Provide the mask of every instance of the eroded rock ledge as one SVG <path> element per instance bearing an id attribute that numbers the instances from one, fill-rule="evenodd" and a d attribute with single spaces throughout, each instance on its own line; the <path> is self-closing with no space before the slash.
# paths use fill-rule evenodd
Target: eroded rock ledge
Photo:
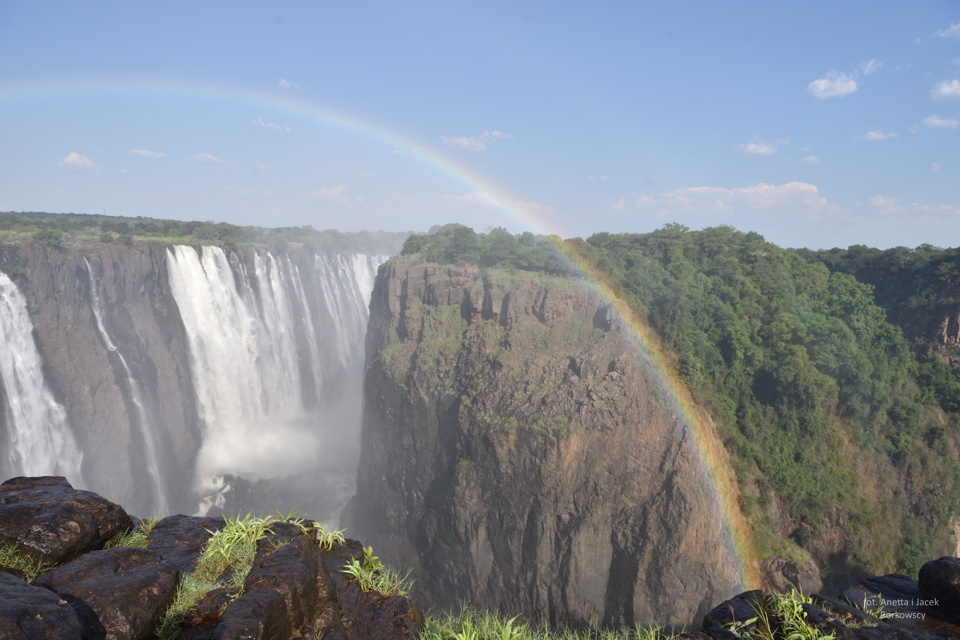
<path id="1" fill-rule="evenodd" d="M 173 602 L 180 577 L 194 569 L 210 533 L 225 525 L 222 519 L 176 515 L 161 520 L 149 534 L 146 548 L 103 547 L 119 533 L 132 527 L 135 522 L 122 508 L 93 493 L 74 489 L 63 477 L 14 478 L 0 485 L 0 545 L 15 544 L 19 555 L 56 566 L 42 573 L 30 585 L 22 572 L 0 567 L 0 638 L 84 639 L 88 638 L 153 639 L 160 620 Z M 191 640 L 236 638 L 415 639 L 424 619 L 416 602 L 407 598 L 362 591 L 339 570 L 352 559 L 363 559 L 362 544 L 351 539 L 325 550 L 318 546 L 314 531 L 278 521 L 258 544 L 256 557 L 239 597 L 231 597 L 224 588 L 208 592 L 186 616 L 180 636 Z"/>

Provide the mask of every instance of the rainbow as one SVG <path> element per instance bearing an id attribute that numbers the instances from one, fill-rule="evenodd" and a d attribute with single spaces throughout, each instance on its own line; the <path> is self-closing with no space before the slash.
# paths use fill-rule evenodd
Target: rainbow
<path id="1" fill-rule="evenodd" d="M 703 483 L 712 493 L 723 514 L 726 551 L 743 588 L 760 586 L 752 543 L 752 533 L 739 504 L 737 486 L 725 451 L 706 412 L 696 404 L 678 376 L 665 348 L 643 318 L 618 297 L 610 280 L 558 239 L 564 233 L 536 211 L 524 206 L 522 199 L 512 195 L 489 179 L 419 140 L 378 122 L 300 97 L 296 92 L 285 90 L 260 91 L 206 83 L 104 79 L 79 81 L 74 79 L 60 82 L 0 86 L 0 106 L 26 102 L 84 97 L 101 98 L 138 97 L 161 100 L 178 99 L 247 104 L 256 109 L 268 109 L 317 122 L 320 126 L 336 128 L 360 137 L 391 146 L 472 191 L 483 192 L 512 218 L 518 220 L 523 227 L 556 238 L 556 245 L 572 266 L 586 278 L 620 318 L 676 416 L 693 436 L 697 455 L 702 462 Z"/>

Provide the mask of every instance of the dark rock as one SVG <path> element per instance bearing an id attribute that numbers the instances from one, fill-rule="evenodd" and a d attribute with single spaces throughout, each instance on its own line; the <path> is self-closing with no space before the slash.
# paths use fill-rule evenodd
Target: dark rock
<path id="1" fill-rule="evenodd" d="M 211 536 L 211 532 L 220 530 L 224 525 L 223 518 L 205 518 L 180 515 L 175 515 L 160 520 L 148 536 L 148 548 L 157 553 L 165 560 L 172 563 L 183 573 L 189 573 L 194 569 L 204 546 Z"/>
<path id="2" fill-rule="evenodd" d="M 944 556 L 938 559 L 929 561 L 922 566 L 919 573 L 919 589 L 924 599 L 935 603 L 927 603 L 931 608 L 936 610 L 938 616 L 948 620 L 960 623 L 960 558 Z"/>
<path id="3" fill-rule="evenodd" d="M 206 640 L 211 637 L 213 631 L 228 606 L 235 599 L 232 591 L 226 588 L 218 588 L 209 592 L 192 608 L 185 614 L 181 627 L 180 640 Z"/>
<path id="4" fill-rule="evenodd" d="M 317 574 L 320 563 L 320 553 L 313 539 L 305 535 L 297 525 L 286 523 L 274 523 L 264 540 L 259 541 L 257 554 L 244 585 L 244 593 L 250 593 L 259 589 L 273 589 L 283 596 L 290 629 L 298 629 L 314 618 L 317 599 Z"/>
<path id="5" fill-rule="evenodd" d="M 50 640 L 74 640 L 86 638 L 84 627 L 72 607 L 55 593 L 41 587 L 30 585 L 8 573 L 0 573 L 0 638 L 12 640 L 20 639 L 27 640 L 42 638 Z"/>
<path id="6" fill-rule="evenodd" d="M 373 638 L 381 640 L 415 640 L 424 624 L 424 618 L 415 602 L 407 598 L 396 596 L 386 597 L 374 592 L 362 592 L 355 582 L 351 581 L 338 588 L 338 601 L 340 606 L 342 623 L 348 640 L 363 640 Z"/>
<path id="7" fill-rule="evenodd" d="M 806 623 L 818 630 L 824 635 L 832 635 L 838 640 L 850 640 L 854 638 L 853 630 L 849 629 L 842 619 L 836 614 L 819 606 L 811 604 L 803 604 L 802 607 L 805 614 Z"/>
<path id="8" fill-rule="evenodd" d="M 717 626 L 713 626 L 706 630 L 707 636 L 712 640 L 739 640 L 740 636 L 731 631 Z"/>
<path id="9" fill-rule="evenodd" d="M 762 591 L 755 590 L 742 593 L 720 604 L 706 614 L 703 619 L 702 628 L 705 632 L 713 627 L 727 628 L 733 625 L 740 625 L 749 620 L 757 617 L 757 612 L 762 606 L 764 595 Z"/>
<path id="10" fill-rule="evenodd" d="M 115 548 L 106 550 L 90 552 L 71 562 L 41 575 L 34 583 L 57 592 L 65 600 L 69 601 L 83 622 L 94 635 L 101 628 L 106 638 L 120 638 L 134 640 L 151 638 L 164 612 L 174 600 L 179 574 L 175 566 L 165 561 L 156 553 L 146 549 L 128 548 Z"/>
<path id="11" fill-rule="evenodd" d="M 960 638 L 960 627 L 944 619 L 945 612 L 938 608 L 924 607 L 926 600 L 921 594 L 917 581 L 900 574 L 888 575 L 861 579 L 857 584 L 843 592 L 842 597 L 853 605 L 878 612 L 877 616 L 882 619 L 882 624 L 877 627 L 856 630 L 857 638 L 882 638 L 943 637 Z M 888 635 L 881 635 L 885 630 Z"/>
<path id="12" fill-rule="evenodd" d="M 229 605 L 210 636 L 212 640 L 288 640 L 292 633 L 283 596 L 277 590 L 264 588 L 244 594 Z"/>
<path id="13" fill-rule="evenodd" d="M 424 617 L 417 603 L 413 599 L 397 596 L 386 597 L 377 593 L 361 591 L 356 583 L 341 571 L 351 559 L 362 559 L 364 551 L 361 543 L 355 540 L 347 540 L 342 544 L 335 545 L 333 549 L 322 552 L 322 563 L 335 592 L 340 622 L 344 631 L 344 640 L 359 640 L 367 638 L 381 638 L 385 640 L 414 640 L 424 624 Z"/>
<path id="14" fill-rule="evenodd" d="M 121 507 L 91 492 L 74 489 L 64 477 L 47 476 L 34 478 L 15 477 L 0 485 L 0 543 L 15 542 L 22 552 L 53 565 L 61 564 L 92 550 L 99 549 L 119 532 L 133 527 L 131 519 Z"/>

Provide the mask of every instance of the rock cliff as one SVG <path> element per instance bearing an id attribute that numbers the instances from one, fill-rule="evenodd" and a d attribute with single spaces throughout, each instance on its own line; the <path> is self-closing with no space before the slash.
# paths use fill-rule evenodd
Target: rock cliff
<path id="1" fill-rule="evenodd" d="M 145 473 L 144 445 L 134 423 L 137 413 L 131 403 L 123 371 L 99 332 L 93 309 L 90 270 L 101 297 L 103 320 L 115 344 L 122 345 L 122 354 L 135 377 L 143 381 L 145 409 L 167 427 L 156 432 L 162 469 L 190 469 L 200 438 L 189 370 L 187 346 L 183 326 L 167 280 L 165 248 L 159 245 L 130 245 L 98 243 L 81 248 L 53 247 L 34 242 L 5 246 L 0 270 L 19 274 L 17 285 L 28 302 L 37 347 L 44 363 L 44 376 L 58 401 L 68 408 L 68 419 L 84 455 L 83 472 L 85 484 L 143 513 L 148 511 L 144 497 L 151 493 Z M 184 509 L 197 502 L 187 497 L 192 478 L 182 473 L 164 473 L 164 480 L 172 504 Z"/>
<path id="2" fill-rule="evenodd" d="M 551 624 L 579 624 L 591 620 L 610 626 L 646 622 L 683 625 L 702 618 L 712 605 L 734 593 L 740 576 L 723 534 L 723 515 L 710 491 L 692 438 L 602 299 L 580 280 L 525 273 L 405 264 L 401 257 L 381 268 L 375 285 L 368 328 L 362 448 L 357 490 L 340 523 L 370 542 L 397 566 L 413 567 L 418 597 L 429 606 L 456 607 L 461 601 Z"/>

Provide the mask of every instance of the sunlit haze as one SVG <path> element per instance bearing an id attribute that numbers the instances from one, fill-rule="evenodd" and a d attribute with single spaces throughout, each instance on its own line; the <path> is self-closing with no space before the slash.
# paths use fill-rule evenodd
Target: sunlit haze
<path id="1" fill-rule="evenodd" d="M 646 232 L 676 221 L 694 228 L 728 224 L 788 247 L 960 245 L 960 4 L 953 2 L 353 2 L 243 3 L 35 2 L 0 2 L 0 210 L 66 212 L 220 221 L 246 225 L 421 231 L 447 222 L 580 237 L 600 231 Z"/>

